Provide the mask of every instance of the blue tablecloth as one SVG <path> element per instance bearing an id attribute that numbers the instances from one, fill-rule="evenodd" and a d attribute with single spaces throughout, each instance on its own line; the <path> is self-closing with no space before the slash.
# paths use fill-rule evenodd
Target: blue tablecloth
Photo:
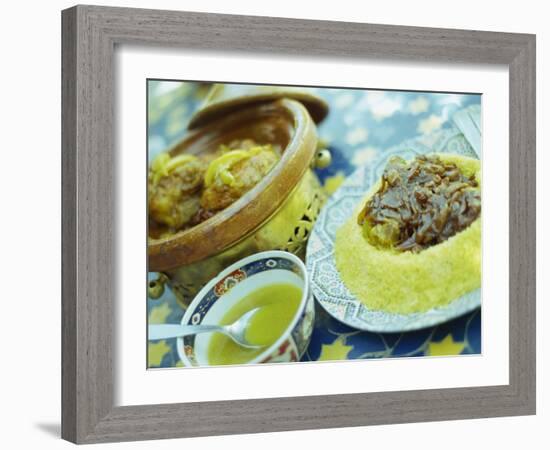
<path id="1" fill-rule="evenodd" d="M 356 167 L 367 164 L 382 152 L 408 139 L 421 135 L 428 140 L 451 130 L 458 132 L 450 120 L 455 111 L 480 104 L 480 95 L 474 95 L 370 90 L 351 90 L 310 88 L 329 103 L 330 114 L 318 127 L 319 137 L 328 143 L 334 160 L 327 169 L 316 171 L 325 189 L 330 195 Z M 439 326 L 413 332 L 384 334 L 357 331 L 333 319 L 316 304 L 316 319 L 311 342 L 304 357 L 304 361 L 468 354 L 479 354 L 481 350 L 481 309 Z M 153 157 L 181 138 L 185 133 L 189 117 L 201 102 L 208 89 L 209 84 L 150 81 L 148 88 L 149 99 L 148 120 L 149 158 Z M 150 323 L 179 323 L 184 312 L 168 289 L 159 300 L 149 299 L 147 306 Z M 172 367 L 181 365 L 175 346 L 175 340 L 148 343 L 148 367 Z"/>

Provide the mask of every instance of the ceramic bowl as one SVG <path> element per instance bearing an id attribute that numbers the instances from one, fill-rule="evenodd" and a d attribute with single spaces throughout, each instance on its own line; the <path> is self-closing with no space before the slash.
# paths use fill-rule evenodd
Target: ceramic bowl
<path id="1" fill-rule="evenodd" d="M 276 342 L 246 364 L 289 362 L 299 361 L 308 346 L 313 329 L 314 315 L 314 303 L 305 266 L 301 260 L 291 253 L 280 251 L 266 251 L 245 258 L 228 267 L 206 285 L 191 302 L 182 320 L 182 325 L 218 324 L 224 315 L 248 293 L 266 285 L 283 282 L 294 284 L 302 290 L 302 295 L 298 309 L 290 324 Z M 178 355 L 185 366 L 209 366 L 207 354 L 212 333 L 182 337 L 177 340 Z"/>

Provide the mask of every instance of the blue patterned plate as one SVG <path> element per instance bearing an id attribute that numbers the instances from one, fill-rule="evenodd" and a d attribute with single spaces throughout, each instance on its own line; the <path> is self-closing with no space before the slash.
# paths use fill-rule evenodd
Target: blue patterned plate
<path id="1" fill-rule="evenodd" d="M 411 160 L 415 155 L 436 152 L 447 152 L 461 154 L 472 157 L 478 157 L 461 134 L 449 130 L 438 134 L 427 141 L 426 138 L 408 141 L 385 152 L 371 164 L 358 169 L 346 179 L 340 187 L 329 199 L 319 215 L 308 242 L 306 264 L 311 280 L 314 296 L 326 311 L 336 319 L 356 329 L 374 332 L 401 332 L 415 330 L 436 325 L 458 317 L 473 310 L 481 305 L 481 296 L 480 289 L 471 292 L 453 301 L 444 307 L 436 308 L 423 313 L 399 314 L 370 310 L 357 299 L 346 287 L 340 278 L 335 262 L 333 246 L 337 229 L 347 220 L 370 187 L 381 175 L 389 156 L 398 155 Z"/>

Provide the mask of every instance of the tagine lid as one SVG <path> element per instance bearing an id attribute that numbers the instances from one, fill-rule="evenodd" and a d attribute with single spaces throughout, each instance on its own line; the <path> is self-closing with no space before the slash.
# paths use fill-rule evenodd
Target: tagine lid
<path id="1" fill-rule="evenodd" d="M 250 104 L 259 103 L 285 98 L 289 98 L 301 102 L 308 111 L 315 123 L 319 123 L 327 116 L 329 108 L 327 103 L 320 97 L 314 94 L 307 89 L 298 87 L 280 86 L 229 84 L 214 84 L 208 93 L 202 105 L 191 117 L 188 128 L 195 129 L 221 117 L 234 110 Z"/>

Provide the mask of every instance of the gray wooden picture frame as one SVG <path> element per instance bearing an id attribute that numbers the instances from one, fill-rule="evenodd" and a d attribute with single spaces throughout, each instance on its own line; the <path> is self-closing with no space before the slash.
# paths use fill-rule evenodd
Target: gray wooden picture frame
<path id="1" fill-rule="evenodd" d="M 78 6 L 62 11 L 62 414 L 62 438 L 78 443 L 86 443 L 280 431 L 535 414 L 535 35 L 258 17 L 89 6 Z M 510 174 L 509 197 L 510 264 L 509 293 L 509 385 L 496 386 L 245 400 L 114 407 L 113 397 L 113 352 L 116 258 L 114 251 L 115 172 L 116 152 L 114 145 L 114 53 L 116 44 L 139 44 L 196 49 L 320 56 L 334 58 L 379 58 L 416 61 L 503 64 L 509 68 L 509 162 Z"/>

